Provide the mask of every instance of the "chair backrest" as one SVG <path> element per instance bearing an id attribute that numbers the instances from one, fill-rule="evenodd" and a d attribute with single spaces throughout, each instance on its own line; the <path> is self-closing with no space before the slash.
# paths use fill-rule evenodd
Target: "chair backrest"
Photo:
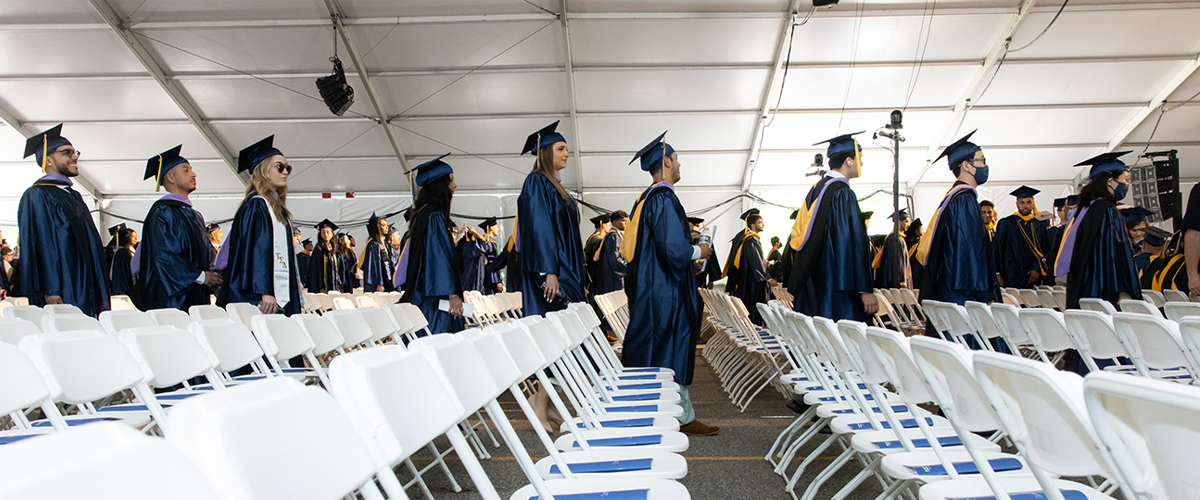
<path id="1" fill-rule="evenodd" d="M 1163 306 L 1165 313 L 1167 319 L 1178 322 L 1182 321 L 1185 317 L 1200 316 L 1200 303 L 1186 302 L 1168 302 Z"/>
<path id="2" fill-rule="evenodd" d="M 1051 293 L 1056 304 L 1058 309 L 1062 311 L 1067 309 L 1067 301 L 1065 289 L 1053 289 Z"/>
<path id="3" fill-rule="evenodd" d="M 20 347 L 39 369 L 56 400 L 74 404 L 91 402 L 135 386 L 144 382 L 145 377 L 136 361 L 124 345 L 114 337 L 103 334 L 98 331 L 68 331 L 39 334 L 27 337 L 21 341 Z"/>
<path id="4" fill-rule="evenodd" d="M 114 335 L 120 331 L 129 328 L 133 328 L 153 326 L 157 325 L 153 317 L 146 313 L 136 310 L 102 311 L 99 316 L 99 322 L 107 333 Z"/>
<path id="5" fill-rule="evenodd" d="M 1082 378 L 1073 373 L 1061 371 L 1048 364 L 1009 355 L 981 352 L 974 355 L 974 372 L 984 394 L 991 403 L 1010 437 L 1030 464 L 1054 474 L 1065 476 L 1113 476 L 1098 447 L 1096 436 L 1084 407 Z"/>
<path id="6" fill-rule="evenodd" d="M 1068 332 L 1063 313 L 1047 309 L 1038 310 L 1034 309 L 1020 309 L 1019 314 L 1020 322 L 1024 327 L 1029 336 L 1046 351 L 1060 351 L 1075 348 L 1075 344 Z"/>
<path id="7" fill-rule="evenodd" d="M 1157 307 L 1163 307 L 1166 303 L 1166 299 L 1162 292 L 1149 289 L 1143 289 L 1141 290 L 1144 300 L 1145 300 L 1153 304 Z"/>
<path id="8" fill-rule="evenodd" d="M 333 309 L 338 310 L 347 310 L 356 308 L 354 303 L 348 298 L 342 296 L 332 297 Z"/>
<path id="9" fill-rule="evenodd" d="M 42 308 L 50 315 L 83 315 L 82 310 L 75 306 L 70 304 L 48 304 Z"/>
<path id="10" fill-rule="evenodd" d="M 181 310 L 169 308 L 159 309 L 151 310 L 147 312 L 154 320 L 158 325 L 167 326 L 173 326 L 179 329 L 186 331 L 193 320 L 192 316 Z"/>
<path id="11" fill-rule="evenodd" d="M 1029 307 L 1045 307 L 1045 304 L 1042 303 L 1037 293 L 1031 289 L 1019 289 L 1020 297 L 1022 302 Z"/>
<path id="12" fill-rule="evenodd" d="M 1167 499 L 1172 498 L 1189 498 L 1195 494 L 1195 465 L 1200 459 L 1200 389 L 1173 383 L 1109 373 L 1097 373 L 1084 379 L 1084 396 L 1089 417 L 1100 440 L 1108 450 L 1113 464 L 1124 480 L 1125 498 Z"/>
<path id="13" fill-rule="evenodd" d="M 929 322 L 931 323 L 938 332 L 946 332 L 948 328 L 941 317 L 940 306 L 944 303 L 929 299 L 924 299 L 921 303 L 923 309 Z"/>
<path id="14" fill-rule="evenodd" d="M 27 355 L 14 345 L 0 343 L 0 415 L 5 415 L 32 407 L 38 407 L 49 401 L 54 397 L 37 368 Z"/>
<path id="15" fill-rule="evenodd" d="M 254 316 L 261 315 L 261 310 L 255 305 L 247 303 L 230 303 L 226 305 L 226 311 L 230 317 L 240 322 L 248 328 L 251 328 L 251 320 Z"/>
<path id="16" fill-rule="evenodd" d="M 1054 298 L 1052 291 L 1048 289 L 1038 289 L 1036 292 L 1036 296 L 1043 307 L 1058 308 L 1058 304 Z"/>
<path id="17" fill-rule="evenodd" d="M 1137 313 L 1151 315 L 1159 318 L 1163 318 L 1162 312 L 1155 306 L 1148 302 L 1134 299 L 1121 299 L 1119 302 L 1120 311 L 1130 313 Z"/>
<path id="18" fill-rule="evenodd" d="M 1018 307 L 1013 305 L 999 302 L 994 302 L 988 306 L 998 327 L 1004 331 L 1009 341 L 1018 345 L 1027 343 L 1031 341 L 1025 327 L 1020 320 Z"/>
<path id="19" fill-rule="evenodd" d="M 48 315 L 46 311 L 36 306 L 24 305 L 18 305 L 7 308 L 2 311 L 5 318 L 14 317 L 26 320 L 34 323 L 40 326 L 44 317 Z"/>
<path id="20" fill-rule="evenodd" d="M 201 342 L 218 360 L 218 370 L 225 372 L 230 372 L 259 360 L 265 353 L 248 328 L 241 323 L 230 318 L 194 322 L 191 326 L 191 331 Z"/>
<path id="21" fill-rule="evenodd" d="M 314 314 L 302 314 L 293 316 L 312 340 L 314 345 L 314 354 L 318 355 L 327 353 L 340 347 L 345 344 L 345 340 L 337 329 L 328 318 Z"/>
<path id="22" fill-rule="evenodd" d="M 463 331 L 460 336 L 470 342 L 484 361 L 494 381 L 501 391 L 507 390 L 511 386 L 517 383 L 529 374 L 522 373 L 514 362 L 499 334 L 495 331 L 475 328 Z"/>
<path id="23" fill-rule="evenodd" d="M 879 328 L 869 327 L 867 331 L 867 338 L 875 349 L 875 355 L 887 372 L 888 376 L 903 401 L 912 404 L 926 403 L 934 399 L 927 382 L 914 364 L 909 350 L 908 339 L 898 332 Z"/>
<path id="24" fill-rule="evenodd" d="M 410 322 L 413 326 L 413 331 L 425 329 L 428 327 L 428 322 L 421 310 L 416 305 L 409 303 L 398 304 L 408 316 Z"/>
<path id="25" fill-rule="evenodd" d="M 349 348 L 368 341 L 372 337 L 373 332 L 360 312 L 354 309 L 347 310 L 336 310 L 325 313 L 323 317 L 328 318 L 344 339 L 343 348 Z"/>
<path id="26" fill-rule="evenodd" d="M 1167 302 L 1190 302 L 1188 294 L 1178 290 L 1166 289 L 1162 292 Z"/>
<path id="27" fill-rule="evenodd" d="M 498 386 L 489 369 L 487 363 L 471 342 L 459 335 L 432 335 L 423 337 L 410 343 L 408 347 L 411 352 L 422 354 L 434 365 L 459 400 L 463 408 L 473 411 L 481 408 L 507 390 L 507 386 Z"/>
<path id="28" fill-rule="evenodd" d="M 130 297 L 126 295 L 114 295 L 110 297 L 110 310 L 114 311 L 133 310 L 137 310 L 137 308 Z"/>
<path id="29" fill-rule="evenodd" d="M 97 319 L 80 314 L 62 314 L 60 315 L 48 315 L 42 318 L 42 329 L 46 332 L 52 332 L 82 330 L 94 330 L 103 332 L 106 330 Z"/>
<path id="30" fill-rule="evenodd" d="M 264 350 L 269 350 L 263 344 L 269 343 L 273 348 L 277 360 L 286 360 L 313 350 L 314 343 L 305 332 L 297 320 L 280 315 L 259 315 L 251 318 L 251 330 Z"/>
<path id="31" fill-rule="evenodd" d="M 137 362 L 149 384 L 155 387 L 170 387 L 197 376 L 205 375 L 216 366 L 196 337 L 190 333 L 171 326 L 148 326 L 121 330 L 117 337 L 129 350 Z M 221 382 L 214 381 L 219 386 Z"/>
<path id="32" fill-rule="evenodd" d="M 405 308 L 401 307 L 402 304 L 392 303 L 383 307 L 397 327 L 397 334 L 402 335 L 412 332 L 415 328 Z"/>
<path id="33" fill-rule="evenodd" d="M 1064 318 L 1068 331 L 1074 338 L 1077 348 L 1086 349 L 1094 358 L 1109 359 L 1127 355 L 1112 323 L 1112 316 L 1104 313 L 1091 310 L 1069 310 L 1064 313 Z"/>
<path id="34" fill-rule="evenodd" d="M 837 324 L 838 332 L 841 336 L 845 347 L 854 366 L 855 371 L 865 383 L 880 384 L 888 381 L 887 374 L 875 354 L 874 350 L 866 336 L 867 324 L 848 320 L 839 320 Z"/>
<path id="35" fill-rule="evenodd" d="M 195 323 L 208 320 L 225 319 L 231 319 L 230 315 L 226 310 L 214 305 L 196 305 L 189 308 L 189 313 Z"/>
<path id="36" fill-rule="evenodd" d="M 1106 300 L 1093 298 L 1080 298 L 1080 309 L 1084 310 L 1095 311 L 1110 315 L 1117 312 L 1114 306 Z"/>
<path id="37" fill-rule="evenodd" d="M 985 304 L 973 301 L 966 301 L 964 308 L 969 317 L 978 329 L 980 334 L 987 338 L 1002 337 L 1009 341 L 1007 333 L 993 316 L 990 308 Z"/>
<path id="38" fill-rule="evenodd" d="M 0 318 L 0 342 L 7 343 L 15 346 L 19 344 L 20 340 L 26 336 L 42 333 L 40 326 L 30 321 L 27 321 L 17 317 Z"/>
<path id="39" fill-rule="evenodd" d="M 910 347 L 915 364 L 920 372 L 924 375 L 938 401 L 939 406 L 953 408 L 954 424 L 973 432 L 991 431 L 1002 428 L 998 418 L 976 381 L 972 365 L 973 352 L 960 345 L 931 337 L 915 336 L 910 339 Z"/>
<path id="40" fill-rule="evenodd" d="M 242 385 L 202 397 L 185 400 L 173 407 L 169 422 L 180 431 L 168 436 L 168 440 L 193 460 L 223 498 L 294 499 L 328 499 L 341 498 L 372 481 L 378 466 L 367 447 L 331 396 L 320 388 L 306 387 L 291 378 L 279 377 Z"/>
<path id="41" fill-rule="evenodd" d="M 1183 366 L 1195 371 L 1195 364 L 1190 352 L 1183 342 L 1178 325 L 1159 316 L 1126 312 L 1114 314 L 1112 319 L 1114 327 L 1122 339 L 1129 356 L 1143 363 L 1150 368 L 1168 369 Z"/>
<path id="42" fill-rule="evenodd" d="M 523 326 L 517 323 L 506 323 L 487 327 L 484 330 L 495 334 L 503 343 L 508 354 L 518 370 L 524 376 L 529 376 L 548 364 L 534 340 Z"/>
<path id="43" fill-rule="evenodd" d="M 391 317 L 388 313 L 376 306 L 365 306 L 358 309 L 363 318 L 372 331 L 370 342 L 377 342 L 398 333 L 397 325 L 393 322 Z"/>
<path id="44" fill-rule="evenodd" d="M 362 296 L 356 296 L 355 299 L 356 306 L 359 308 L 374 307 L 379 308 L 379 303 L 375 300 L 374 296 L 368 295 L 364 295 Z"/>
<path id="45" fill-rule="evenodd" d="M 954 303 L 944 303 L 939 305 L 938 309 L 951 334 L 956 337 L 974 336 L 976 332 L 975 326 L 971 322 L 965 307 Z"/>
<path id="46" fill-rule="evenodd" d="M 202 475 L 196 473 L 196 464 L 163 439 L 147 436 L 127 426 L 116 423 L 101 422 L 73 428 L 58 434 L 6 445 L 0 456 L 0 483 L 5 486 L 0 498 L 7 499 L 64 498 L 86 498 L 94 500 L 152 500 L 167 497 L 180 500 L 201 500 L 219 498 L 212 486 Z"/>
<path id="47" fill-rule="evenodd" d="M 387 345 L 339 356 L 332 361 L 330 368 L 331 391 L 360 434 L 373 437 L 370 441 L 386 461 L 395 461 L 406 457 L 456 425 L 467 413 L 460 405 L 450 388 L 425 356 L 409 352 L 399 345 Z"/>

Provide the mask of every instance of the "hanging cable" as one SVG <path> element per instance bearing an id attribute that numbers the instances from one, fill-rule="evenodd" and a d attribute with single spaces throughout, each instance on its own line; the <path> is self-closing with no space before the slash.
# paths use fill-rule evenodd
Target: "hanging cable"
<path id="1" fill-rule="evenodd" d="M 1016 49 L 1007 52 L 1017 52 L 1027 48 L 1037 41 L 1046 33 L 1059 17 L 1061 15 L 1069 1 L 1070 0 L 1065 0 L 1055 15 L 1044 29 L 1032 40 L 1026 44 Z"/>

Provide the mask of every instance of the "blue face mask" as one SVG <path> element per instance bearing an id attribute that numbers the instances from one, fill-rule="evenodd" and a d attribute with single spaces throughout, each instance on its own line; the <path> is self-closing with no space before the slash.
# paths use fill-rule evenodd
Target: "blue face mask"
<path id="1" fill-rule="evenodd" d="M 1121 200 L 1127 195 L 1129 186 L 1128 183 L 1118 182 L 1118 185 L 1114 189 L 1114 195 L 1116 200 Z"/>
<path id="2" fill-rule="evenodd" d="M 987 182 L 989 174 L 989 167 L 986 166 L 982 167 L 977 167 L 973 175 L 975 182 L 976 180 L 977 185 L 981 185 Z"/>

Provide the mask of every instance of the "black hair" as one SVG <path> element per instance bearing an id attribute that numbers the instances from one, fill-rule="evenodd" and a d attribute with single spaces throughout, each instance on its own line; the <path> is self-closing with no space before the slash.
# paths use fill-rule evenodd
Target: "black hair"
<path id="1" fill-rule="evenodd" d="M 653 164 L 649 167 L 648 173 L 652 175 L 659 175 L 663 168 L 665 158 Z"/>
<path id="2" fill-rule="evenodd" d="M 622 210 L 618 210 L 610 214 L 610 221 L 613 220 L 625 219 L 629 217 L 629 214 Z"/>
<path id="3" fill-rule="evenodd" d="M 992 201 L 988 200 L 984 200 L 979 203 L 981 207 L 985 206 L 992 207 L 994 208 L 994 204 Z"/>
<path id="4" fill-rule="evenodd" d="M 748 216 L 746 220 L 748 225 L 752 225 L 757 223 L 758 221 L 762 219 L 761 215 L 757 214 L 752 214 Z"/>
<path id="5" fill-rule="evenodd" d="M 848 152 L 846 153 L 841 153 L 830 157 L 828 164 L 830 170 L 835 170 L 839 169 L 843 167 L 846 160 L 854 156 L 854 152 Z"/>
<path id="6" fill-rule="evenodd" d="M 772 244 L 773 245 L 777 244 L 780 242 L 780 238 L 777 236 L 773 236 L 770 240 L 770 241 Z"/>
<path id="7" fill-rule="evenodd" d="M 449 218 L 451 202 L 453 194 L 449 186 L 451 181 L 448 175 L 437 179 L 422 187 L 417 196 L 415 206 L 419 210 L 426 205 L 431 205 L 436 209 L 441 211 Z"/>
<path id="8" fill-rule="evenodd" d="M 1105 199 L 1115 204 L 1117 201 L 1112 193 L 1110 193 L 1108 186 L 1108 180 L 1119 178 L 1123 171 L 1109 171 L 1092 178 L 1081 188 L 1079 196 L 1079 206 L 1087 206 L 1097 199 Z"/>
<path id="9" fill-rule="evenodd" d="M 128 245 L 131 237 L 135 230 L 129 228 L 125 228 L 118 231 L 117 236 L 117 246 L 122 247 Z"/>

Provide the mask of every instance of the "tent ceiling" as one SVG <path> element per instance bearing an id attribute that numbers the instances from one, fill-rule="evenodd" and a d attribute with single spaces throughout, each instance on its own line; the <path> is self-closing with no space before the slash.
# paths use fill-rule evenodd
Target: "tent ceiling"
<path id="1" fill-rule="evenodd" d="M 563 182 L 591 193 L 635 190 L 646 183 L 645 174 L 627 164 L 634 151 L 665 129 L 685 166 L 683 188 L 738 192 L 751 161 L 749 186 L 757 190 L 799 188 L 812 183 L 802 174 L 820 148 L 811 145 L 839 133 L 880 128 L 891 109 L 907 107 L 901 176 L 929 182 L 949 182 L 943 163 L 921 172 L 946 139 L 979 128 L 976 140 L 987 148 L 994 182 L 1065 181 L 1077 174 L 1071 164 L 1114 146 L 1180 150 L 1184 178 L 1200 178 L 1200 103 L 1181 103 L 1200 92 L 1200 72 L 1193 72 L 1200 46 L 1200 1 L 1073 0 L 1050 30 L 1028 49 L 1006 55 L 998 72 L 985 63 L 1020 7 L 1018 0 L 963 0 L 933 4 L 906 0 L 846 0 L 795 28 L 784 88 L 779 90 L 789 2 L 777 0 L 463 0 L 336 0 L 389 125 L 379 125 L 362 77 L 339 39 L 339 49 L 358 100 L 345 117 L 333 117 L 316 98 L 314 79 L 328 72 L 334 42 L 325 0 L 43 0 L 0 5 L 0 152 L 9 168 L 34 170 L 30 161 L 19 161 L 22 134 L 67 121 L 66 133 L 83 151 L 85 176 L 104 196 L 143 195 L 151 188 L 139 176 L 145 158 L 180 142 L 199 173 L 201 193 L 236 193 L 244 188 L 209 140 L 234 152 L 270 133 L 295 166 L 293 192 L 407 190 L 386 126 L 410 165 L 452 151 L 461 190 L 516 191 L 532 160 L 515 155 L 527 134 L 557 119 L 574 152 Z M 208 139 L 109 25 L 92 3 L 110 5 L 214 133 Z M 1010 49 L 1032 41 L 1058 11 L 1059 0 L 1042 0 L 1017 26 Z M 885 184 L 890 176 L 891 153 L 869 146 L 863 182 Z M 552 12 L 569 11 L 570 51 L 561 22 L 529 2 Z M 1162 120 L 1155 97 L 1172 88 Z M 976 106 L 956 115 L 956 101 L 970 96 Z M 763 105 L 770 108 L 764 131 L 756 134 Z"/>

